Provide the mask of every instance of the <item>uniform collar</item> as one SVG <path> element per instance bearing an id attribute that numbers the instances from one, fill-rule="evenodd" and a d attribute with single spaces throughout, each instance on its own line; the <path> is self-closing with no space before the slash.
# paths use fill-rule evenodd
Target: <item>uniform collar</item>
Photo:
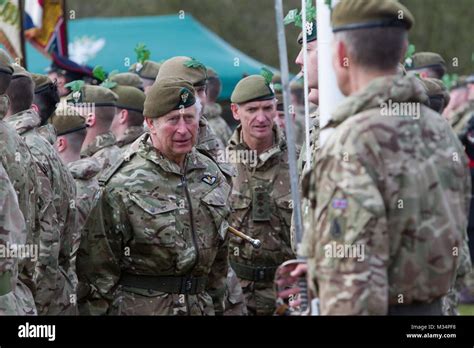
<path id="1" fill-rule="evenodd" d="M 100 172 L 101 168 L 100 163 L 96 159 L 92 157 L 81 159 L 77 161 L 71 162 L 67 165 L 71 173 L 75 179 L 87 180 L 92 178 Z"/>
<path id="2" fill-rule="evenodd" d="M 41 122 L 40 118 L 37 112 L 33 109 L 29 109 L 18 113 L 11 116 L 6 119 L 7 123 L 14 127 L 20 135 L 21 135 L 39 126 Z"/>
<path id="3" fill-rule="evenodd" d="M 128 127 L 124 133 L 124 134 L 119 137 L 116 138 L 116 145 L 120 147 L 122 147 L 129 144 L 133 142 L 141 136 L 145 131 L 143 127 L 144 126 L 134 126 L 132 127 Z"/>
<path id="4" fill-rule="evenodd" d="M 96 153 L 102 149 L 115 145 L 116 141 L 115 137 L 112 132 L 109 131 L 109 132 L 96 136 L 93 142 L 86 147 L 82 152 L 81 150 L 81 157 L 88 157 L 92 156 Z"/>
<path id="5" fill-rule="evenodd" d="M 286 149 L 286 141 L 284 137 L 282 132 L 276 124 L 274 124 L 273 129 L 274 145 L 270 148 L 263 152 L 258 156 L 258 162 L 256 167 L 259 168 L 261 167 L 271 159 L 280 154 L 284 150 Z M 242 125 L 240 124 L 235 130 L 229 142 L 229 150 L 250 150 L 247 144 L 243 141 L 242 132 Z"/>
<path id="6" fill-rule="evenodd" d="M 357 93 L 346 98 L 333 113 L 326 127 L 335 127 L 350 117 L 366 110 L 380 107 L 380 105 L 389 101 L 396 102 L 416 102 L 425 103 L 428 97 L 421 81 L 416 76 L 410 75 L 405 76 L 395 75 L 390 75 L 377 78 L 370 82 L 365 89 Z"/>

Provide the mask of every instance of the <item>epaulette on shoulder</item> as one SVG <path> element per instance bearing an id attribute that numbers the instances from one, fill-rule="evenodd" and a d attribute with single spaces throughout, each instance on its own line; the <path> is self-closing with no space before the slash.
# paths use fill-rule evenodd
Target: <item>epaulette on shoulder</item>
<path id="1" fill-rule="evenodd" d="M 124 163 L 129 162 L 131 158 L 136 152 L 133 148 L 132 150 L 130 147 L 130 149 L 123 153 L 116 162 L 103 173 L 98 179 L 99 185 L 103 187 L 107 186 L 106 185 L 115 173 L 121 168 Z"/>

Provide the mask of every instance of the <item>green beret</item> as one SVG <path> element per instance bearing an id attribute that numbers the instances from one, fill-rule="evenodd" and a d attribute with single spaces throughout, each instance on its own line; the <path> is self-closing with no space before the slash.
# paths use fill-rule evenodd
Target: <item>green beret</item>
<path id="1" fill-rule="evenodd" d="M 144 116 L 150 118 L 158 118 L 163 116 L 174 110 L 191 107 L 195 104 L 195 91 L 191 83 L 180 78 L 172 77 L 170 78 L 158 78 L 153 85 L 146 97 L 144 107 Z"/>
<path id="2" fill-rule="evenodd" d="M 142 78 L 150 80 L 154 80 L 156 79 L 160 69 L 161 65 L 162 64 L 152 61 L 148 60 L 143 63 L 136 63 L 131 66 L 129 70 L 129 72 L 135 73 Z"/>
<path id="3" fill-rule="evenodd" d="M 331 23 L 332 21 L 333 32 L 380 27 L 402 27 L 408 30 L 414 25 L 414 18 L 410 11 L 396 0 L 341 0 L 335 7 L 332 12 Z"/>
<path id="4" fill-rule="evenodd" d="M 11 75 L 13 74 L 13 69 L 10 58 L 6 51 L 0 48 L 0 73 L 5 73 Z"/>
<path id="5" fill-rule="evenodd" d="M 278 74 L 274 74 L 272 80 L 272 86 L 275 93 L 280 92 L 282 92 L 282 85 L 281 76 Z"/>
<path id="6" fill-rule="evenodd" d="M 131 111 L 135 111 L 141 113 L 143 113 L 144 104 L 145 100 L 145 94 L 140 90 L 134 87 L 117 85 L 116 87 L 112 88 L 112 91 L 118 95 L 118 100 L 116 103 L 117 108 L 130 110 Z"/>
<path id="7" fill-rule="evenodd" d="M 20 65 L 15 63 L 14 65 L 13 63 L 13 72 L 12 79 L 20 78 L 21 77 L 25 77 L 31 79 L 32 79 L 32 77 L 30 73 L 21 66 Z"/>
<path id="8" fill-rule="evenodd" d="M 445 61 L 442 56 L 436 53 L 430 52 L 418 52 L 413 55 L 411 65 L 406 67 L 408 70 L 412 70 L 419 69 L 435 67 L 440 67 L 446 70 L 446 65 Z"/>
<path id="9" fill-rule="evenodd" d="M 114 82 L 121 86 L 129 86 L 134 87 L 139 89 L 143 89 L 143 85 L 142 81 L 138 75 L 133 73 L 128 72 L 126 73 L 119 73 L 111 76 L 109 79 L 112 82 Z"/>
<path id="10" fill-rule="evenodd" d="M 90 103 L 95 104 L 95 107 L 115 107 L 118 99 L 118 95 L 109 89 L 100 86 L 84 85 L 80 90 L 74 91 L 67 96 L 67 103 L 71 104 Z"/>
<path id="11" fill-rule="evenodd" d="M 239 81 L 234 90 L 231 96 L 231 103 L 241 104 L 250 102 L 254 101 L 258 101 L 274 99 L 275 95 L 273 91 L 263 76 L 259 75 L 251 75 Z"/>
<path id="12" fill-rule="evenodd" d="M 178 57 L 174 57 L 164 62 L 161 67 L 158 75 L 158 79 L 172 77 L 178 77 L 190 82 L 196 87 L 201 86 L 206 84 L 207 78 L 207 70 L 205 66 L 201 63 L 193 58 L 180 56 Z"/>
<path id="13" fill-rule="evenodd" d="M 86 122 L 84 117 L 83 117 L 77 112 L 72 108 L 69 107 L 65 109 L 60 111 L 51 118 L 51 123 L 55 128 L 58 136 L 60 136 L 76 132 L 87 128 Z"/>
<path id="14" fill-rule="evenodd" d="M 47 76 L 46 75 L 38 74 L 32 73 L 34 74 L 31 74 L 33 81 L 35 85 L 35 94 L 38 94 L 42 92 L 54 84 L 52 80 Z"/>

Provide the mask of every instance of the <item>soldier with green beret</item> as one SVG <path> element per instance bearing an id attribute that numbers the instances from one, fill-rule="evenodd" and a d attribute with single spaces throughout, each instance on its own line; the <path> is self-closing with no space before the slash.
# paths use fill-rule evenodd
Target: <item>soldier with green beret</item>
<path id="1" fill-rule="evenodd" d="M 137 62 L 132 65 L 129 69 L 129 72 L 137 75 L 140 77 L 145 94 L 147 94 L 149 90 L 155 81 L 160 70 L 161 64 L 150 60 L 151 52 L 142 44 L 138 44 L 135 49 L 137 56 Z"/>
<path id="2" fill-rule="evenodd" d="M 120 148 L 116 145 L 116 139 L 110 128 L 116 112 L 116 108 L 118 99 L 118 95 L 109 89 L 101 86 L 84 85 L 83 81 L 75 81 L 69 86 L 73 92 L 67 98 L 68 105 L 72 106 L 86 119 L 87 129 L 87 134 L 82 146 L 81 154 L 81 158 L 94 157 L 100 163 L 101 169 L 100 174 L 111 166 L 120 156 L 121 152 Z"/>
<path id="3" fill-rule="evenodd" d="M 141 79 L 138 75 L 133 73 L 128 72 L 126 73 L 118 73 L 113 75 L 109 77 L 109 80 L 116 83 L 121 86 L 128 86 L 137 88 L 143 91 L 143 83 Z"/>
<path id="4" fill-rule="evenodd" d="M 145 132 L 144 127 L 144 118 L 143 113 L 145 98 L 145 94 L 135 87 L 116 85 L 118 86 L 112 88 L 112 91 L 117 94 L 118 98 L 117 103 L 117 112 L 112 122 L 110 129 L 116 138 L 116 145 L 124 152 L 130 147 L 132 143 L 140 137 Z"/>
<path id="5" fill-rule="evenodd" d="M 58 155 L 51 143 L 41 136 L 37 130 L 41 124 L 41 119 L 33 105 L 35 85 L 30 73 L 20 66 L 15 64 L 12 80 L 6 93 L 11 103 L 5 121 L 12 126 L 23 139 L 31 152 L 39 182 L 38 202 L 40 206 L 38 212 L 40 230 L 37 239 L 40 246 L 39 255 L 39 264 L 35 268 L 36 291 L 35 300 L 39 315 L 76 315 L 76 303 L 70 299 L 75 297 L 77 282 L 71 261 L 72 238 L 75 232 L 76 212 L 74 203 L 76 192 L 74 179 Z"/>
<path id="6" fill-rule="evenodd" d="M 81 312 L 85 314 L 158 315 L 207 315 L 222 314 L 225 279 L 228 267 L 227 252 L 228 243 L 227 230 L 227 220 L 229 212 L 228 199 L 231 189 L 220 169 L 212 160 L 195 149 L 198 130 L 198 116 L 194 87 L 188 82 L 178 78 L 163 78 L 156 81 L 147 95 L 144 108 L 145 119 L 150 132 L 140 138 L 138 148 L 134 148 L 99 179 L 101 187 L 84 231 L 77 260 L 78 273 L 88 290 L 80 301 Z"/>
<path id="7" fill-rule="evenodd" d="M 339 88 L 347 97 L 333 113 L 326 127 L 333 131 L 319 150 L 312 176 L 312 206 L 315 224 L 304 235 L 304 251 L 309 263 L 308 280 L 313 292 L 319 295 L 321 314 L 326 315 L 375 315 L 443 315 L 443 299 L 453 285 L 460 259 L 453 252 L 453 248 L 464 248 L 466 240 L 467 213 L 470 193 L 470 180 L 463 149 L 440 115 L 423 105 L 427 98 L 425 90 L 414 75 L 402 76 L 396 72 L 407 45 L 407 31 L 413 26 L 414 18 L 407 8 L 393 0 L 342 0 L 332 9 L 333 47 L 333 63 Z M 399 106 L 406 102 L 414 103 L 416 107 L 405 111 L 397 117 L 386 116 L 382 103 Z M 293 275 L 298 276 L 305 272 L 302 265 Z M 423 163 L 436 163 L 436 166 L 424 166 Z M 452 154 L 457 153 L 457 161 L 453 161 Z M 446 226 L 442 230 L 434 226 Z"/>
<path id="8" fill-rule="evenodd" d="M 231 136 L 232 132 L 229 126 L 222 116 L 222 107 L 216 102 L 222 90 L 222 84 L 220 79 L 217 73 L 212 69 L 207 67 L 207 73 L 208 77 L 207 82 L 207 100 L 204 107 L 203 112 L 211 128 L 219 138 L 222 142 L 222 144 L 226 145 Z"/>
<path id="9" fill-rule="evenodd" d="M 48 76 L 40 74 L 31 74 L 33 81 L 35 85 L 33 105 L 37 108 L 41 121 L 41 127 L 37 128 L 39 133 L 53 145 L 56 140 L 56 135 L 54 127 L 50 124 L 48 122 L 55 112 L 60 99 L 56 84 Z"/>
<path id="10" fill-rule="evenodd" d="M 158 79 L 169 77 L 177 77 L 190 81 L 196 92 L 196 97 L 199 101 L 199 113 L 200 117 L 199 124 L 199 134 L 196 148 L 214 158 L 219 165 L 227 174 L 232 175 L 232 168 L 228 168 L 223 161 L 225 147 L 212 128 L 203 112 L 207 102 L 207 68 L 200 62 L 193 58 L 180 56 L 169 59 L 162 64 L 158 75 Z"/>
<path id="11" fill-rule="evenodd" d="M 277 266 L 294 256 L 290 243 L 290 230 L 292 210 L 289 173 L 288 154 L 286 141 L 281 131 L 274 122 L 277 111 L 275 95 L 270 85 L 272 77 L 268 70 L 263 70 L 261 75 L 251 75 L 241 80 L 236 86 L 231 97 L 233 117 L 241 123 L 234 132 L 226 151 L 233 156 L 238 175 L 232 179 L 233 187 L 231 198 L 232 211 L 229 222 L 231 226 L 254 238 L 262 240 L 262 249 L 256 249 L 240 238 L 232 235 L 229 247 L 229 255 L 230 265 L 239 278 L 246 299 L 249 315 L 272 315 L 275 308 L 275 293 L 273 287 L 273 279 Z M 248 154 L 240 158 L 237 154 Z"/>
<path id="12" fill-rule="evenodd" d="M 446 62 L 440 54 L 432 52 L 417 52 L 405 63 L 406 70 L 415 73 L 419 74 L 423 78 L 435 78 L 441 80 L 446 73 Z"/>

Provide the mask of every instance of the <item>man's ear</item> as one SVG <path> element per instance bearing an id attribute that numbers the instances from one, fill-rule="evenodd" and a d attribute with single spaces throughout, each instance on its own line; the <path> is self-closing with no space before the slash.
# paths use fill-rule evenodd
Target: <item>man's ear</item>
<path id="1" fill-rule="evenodd" d="M 237 104 L 233 103 L 231 103 L 231 110 L 233 114 L 234 119 L 238 121 L 240 121 L 239 108 L 239 106 Z"/>
<path id="2" fill-rule="evenodd" d="M 154 119 L 146 117 L 145 118 L 145 123 L 147 127 L 150 131 L 152 134 L 156 134 L 156 131 L 154 123 Z"/>
<path id="3" fill-rule="evenodd" d="M 346 46 L 344 42 L 340 39 L 337 43 L 337 48 L 336 46 L 337 52 L 337 63 L 339 68 L 343 69 L 347 69 L 349 65 L 350 64 Z"/>
<path id="4" fill-rule="evenodd" d="M 94 127 L 96 123 L 96 115 L 92 113 L 88 114 L 88 115 L 85 123 L 89 126 L 87 127 Z"/>
<path id="5" fill-rule="evenodd" d="M 57 151 L 60 153 L 66 150 L 68 143 L 66 137 L 58 137 L 56 141 L 56 142 Z"/>
<path id="6" fill-rule="evenodd" d="M 129 113 L 128 115 L 128 110 L 124 109 L 122 109 L 119 114 L 119 123 L 122 124 L 122 125 L 127 123 L 128 121 Z"/>
<path id="7" fill-rule="evenodd" d="M 32 104 L 31 107 L 31 109 L 35 110 L 38 114 L 39 112 L 39 108 L 36 104 Z"/>

